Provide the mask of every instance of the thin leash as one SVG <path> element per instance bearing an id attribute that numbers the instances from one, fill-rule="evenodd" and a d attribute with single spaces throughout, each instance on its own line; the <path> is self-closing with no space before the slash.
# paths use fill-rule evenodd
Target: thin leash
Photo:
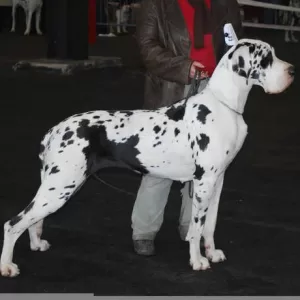
<path id="1" fill-rule="evenodd" d="M 185 99 L 184 105 L 186 106 L 189 98 L 197 94 L 201 83 L 201 76 L 200 71 L 196 69 L 195 75 L 194 78 L 192 78 L 190 87 L 186 97 L 182 99 Z M 119 188 L 109 183 L 102 179 L 95 173 L 92 175 L 94 179 L 111 188 L 121 193 L 134 197 L 136 196 L 136 194 L 131 192 L 126 191 L 125 189 Z M 189 195 L 191 199 L 193 196 L 193 185 L 192 181 L 189 181 Z M 181 99 L 176 102 L 183 100 Z"/>
<path id="2" fill-rule="evenodd" d="M 190 88 L 185 99 L 184 105 L 186 105 L 189 98 L 197 94 L 201 83 L 201 74 L 199 70 L 197 69 L 196 68 L 195 76 L 192 78 Z"/>

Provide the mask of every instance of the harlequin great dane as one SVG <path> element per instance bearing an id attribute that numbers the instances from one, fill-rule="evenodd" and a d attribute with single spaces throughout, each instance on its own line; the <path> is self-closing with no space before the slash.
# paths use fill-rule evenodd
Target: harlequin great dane
<path id="1" fill-rule="evenodd" d="M 242 116 L 248 95 L 253 85 L 260 85 L 266 93 L 281 93 L 292 83 L 294 76 L 294 66 L 277 58 L 274 50 L 269 44 L 257 40 L 243 39 L 235 46 L 228 50 L 219 63 L 205 90 L 197 95 L 169 106 L 154 110 L 116 111 L 91 111 L 71 116 L 49 130 L 42 141 L 39 157 L 42 163 L 41 174 L 41 184 L 32 202 L 21 212 L 4 224 L 4 241 L 0 264 L 1 275 L 13 277 L 19 274 L 18 266 L 12 262 L 14 246 L 20 235 L 27 229 L 29 230 L 31 250 L 46 251 L 49 247 L 48 241 L 41 239 L 43 219 L 64 205 L 88 178 L 92 174 L 102 168 L 113 166 L 127 167 L 137 172 L 184 182 L 193 181 L 193 203 L 191 221 L 187 237 L 190 247 L 190 264 L 194 270 L 204 270 L 210 267 L 208 259 L 215 263 L 225 259 L 223 252 L 215 248 L 214 235 L 219 201 L 225 171 L 242 146 L 247 133 L 247 127 Z M 200 250 L 200 239 L 202 235 L 205 241 L 206 257 L 202 256 Z"/>
<path id="2" fill-rule="evenodd" d="M 22 7 L 24 10 L 26 18 L 26 29 L 23 35 L 27 35 L 31 32 L 31 27 L 32 17 L 35 12 L 35 21 L 36 31 L 38 35 L 42 34 L 40 27 L 41 17 L 41 12 L 43 4 L 43 0 L 12 0 L 12 25 L 11 32 L 15 32 L 16 20 L 15 21 L 16 10 L 18 6 Z"/>

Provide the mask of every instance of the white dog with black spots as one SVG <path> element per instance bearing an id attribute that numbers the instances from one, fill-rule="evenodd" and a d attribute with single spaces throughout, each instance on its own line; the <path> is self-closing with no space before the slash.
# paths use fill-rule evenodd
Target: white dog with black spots
<path id="1" fill-rule="evenodd" d="M 24 35 L 29 35 L 31 31 L 31 27 L 32 17 L 35 12 L 35 23 L 36 31 L 38 35 L 42 35 L 42 32 L 40 28 L 41 18 L 41 12 L 43 4 L 43 0 L 12 0 L 12 23 L 11 32 L 15 32 L 16 24 L 16 10 L 18 6 L 22 7 L 24 10 L 26 18 L 26 31 L 25 29 Z"/>
<path id="2" fill-rule="evenodd" d="M 41 184 L 32 202 L 20 213 L 4 224 L 4 241 L 0 264 L 0 269 L 3 276 L 13 277 L 19 274 L 19 268 L 13 261 L 13 252 L 16 241 L 25 230 L 29 230 L 31 250 L 46 251 L 49 247 L 49 243 L 41 239 L 43 219 L 63 206 L 93 173 L 107 167 L 116 166 L 129 168 L 137 172 L 182 182 L 193 182 L 193 203 L 190 227 L 186 238 L 190 247 L 190 264 L 194 270 L 207 270 L 210 266 L 209 260 L 217 263 L 226 259 L 223 251 L 215 248 L 214 236 L 219 202 L 223 184 L 224 173 L 241 148 L 247 135 L 247 126 L 244 121 L 243 114 L 248 95 L 253 85 L 260 85 L 266 93 L 281 93 L 293 82 L 294 69 L 292 65 L 277 58 L 274 49 L 267 43 L 257 40 L 244 39 L 228 50 L 219 63 L 206 88 L 199 94 L 170 106 L 152 110 L 112 111 L 91 111 L 71 116 L 50 129 L 42 141 L 39 155 L 41 162 Z M 200 253 L 200 240 L 203 235 L 205 246 L 205 257 Z"/>

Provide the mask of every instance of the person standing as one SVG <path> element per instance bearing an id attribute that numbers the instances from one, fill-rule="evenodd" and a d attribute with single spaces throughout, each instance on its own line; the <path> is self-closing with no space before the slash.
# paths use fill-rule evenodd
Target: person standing
<path id="1" fill-rule="evenodd" d="M 171 104 L 187 95 L 192 79 L 195 75 L 197 69 L 201 70 L 201 83 L 198 91 L 202 90 L 206 85 L 218 62 L 226 50 L 226 46 L 224 41 L 223 26 L 227 23 L 231 23 L 239 39 L 242 35 L 242 25 L 239 5 L 236 0 L 142 0 L 137 24 L 136 37 L 142 60 L 146 68 L 144 103 L 143 108 L 148 109 L 154 109 Z M 137 254 L 144 255 L 155 255 L 154 239 L 162 224 L 164 211 L 172 184 L 172 180 L 145 175 L 142 180 L 132 212 L 132 236 L 134 249 Z M 188 230 L 191 216 L 192 200 L 189 195 L 189 186 L 187 182 L 182 189 L 182 203 L 179 221 L 179 229 L 180 237 L 184 240 Z"/>

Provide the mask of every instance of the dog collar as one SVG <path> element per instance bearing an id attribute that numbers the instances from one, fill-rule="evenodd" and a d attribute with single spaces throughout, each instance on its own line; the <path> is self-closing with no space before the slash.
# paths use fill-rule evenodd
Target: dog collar
<path id="1" fill-rule="evenodd" d="M 217 100 L 226 107 L 233 112 L 239 115 L 242 115 L 242 113 L 232 108 L 228 105 L 222 101 L 217 97 L 216 96 L 211 90 L 210 91 Z"/>
<path id="2" fill-rule="evenodd" d="M 240 111 L 235 110 L 225 103 L 219 99 L 217 98 L 219 102 L 225 106 L 230 110 L 239 115 L 242 115 L 242 113 L 238 112 Z"/>

